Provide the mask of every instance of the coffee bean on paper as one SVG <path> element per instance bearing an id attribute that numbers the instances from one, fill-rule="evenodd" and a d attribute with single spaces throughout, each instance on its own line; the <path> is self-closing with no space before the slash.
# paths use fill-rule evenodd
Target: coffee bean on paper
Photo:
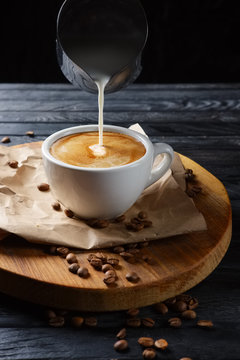
<path id="1" fill-rule="evenodd" d="M 30 137 L 34 137 L 34 132 L 32 131 L 28 131 L 24 133 L 26 134 L 26 135 Z"/>
<path id="2" fill-rule="evenodd" d="M 192 296 L 188 294 L 180 294 L 176 296 L 176 301 L 183 301 L 187 303 L 187 305 L 192 298 Z"/>
<path id="3" fill-rule="evenodd" d="M 66 259 L 69 264 L 76 263 L 78 262 L 77 257 L 76 258 L 75 254 L 71 253 L 68 253 L 66 257 Z"/>
<path id="4" fill-rule="evenodd" d="M 126 278 L 129 282 L 133 282 L 135 283 L 139 281 L 139 277 L 136 272 L 130 272 L 126 274 Z"/>
<path id="5" fill-rule="evenodd" d="M 179 300 L 181 301 L 177 301 L 173 304 L 172 309 L 174 311 L 178 312 L 182 312 L 186 310 L 187 310 L 187 304 L 183 301 Z"/>
<path id="6" fill-rule="evenodd" d="M 63 327 L 65 322 L 65 321 L 64 317 L 60 316 L 55 316 L 57 317 L 50 318 L 48 322 L 48 324 L 52 327 L 58 328 L 59 327 Z"/>
<path id="7" fill-rule="evenodd" d="M 74 214 L 72 210 L 68 209 L 65 209 L 64 212 L 67 217 L 72 218 L 73 218 Z"/>
<path id="8" fill-rule="evenodd" d="M 141 346 L 146 347 L 150 347 L 154 345 L 154 339 L 150 337 L 140 337 L 138 340 L 138 342 Z"/>
<path id="9" fill-rule="evenodd" d="M 212 328 L 213 326 L 213 322 L 209 320 L 200 320 L 197 322 L 197 326 L 204 328 Z"/>
<path id="10" fill-rule="evenodd" d="M 79 265 L 76 263 L 72 263 L 68 268 L 70 272 L 76 274 L 79 268 Z"/>
<path id="11" fill-rule="evenodd" d="M 81 267 L 77 270 L 77 274 L 79 277 L 86 278 L 89 276 L 89 272 L 87 268 L 85 267 Z"/>
<path id="12" fill-rule="evenodd" d="M 187 310 L 183 312 L 182 311 L 182 316 L 183 318 L 191 320 L 191 319 L 195 319 L 197 316 L 196 312 L 193 310 Z"/>
<path id="13" fill-rule="evenodd" d="M 61 210 L 61 206 L 59 202 L 55 202 L 52 204 L 52 208 L 56 211 L 60 211 Z"/>
<path id="14" fill-rule="evenodd" d="M 1 143 L 8 143 L 12 140 L 7 136 L 6 136 L 1 139 Z"/>
<path id="15" fill-rule="evenodd" d="M 114 267 L 118 266 L 119 262 L 119 259 L 111 256 L 108 256 L 106 262 Z"/>
<path id="16" fill-rule="evenodd" d="M 113 252 L 119 254 L 125 251 L 124 247 L 120 246 L 115 247 L 113 248 Z"/>
<path id="17" fill-rule="evenodd" d="M 182 322 L 180 318 L 176 317 L 174 318 L 170 318 L 168 321 L 169 325 L 174 328 L 180 328 L 182 324 Z"/>
<path id="18" fill-rule="evenodd" d="M 126 328 L 122 328 L 118 333 L 116 336 L 117 338 L 122 339 L 126 337 Z"/>
<path id="19" fill-rule="evenodd" d="M 146 348 L 143 352 L 142 354 L 145 360 L 146 359 L 154 359 L 156 356 L 156 351 L 152 348 Z"/>
<path id="20" fill-rule="evenodd" d="M 154 320 L 151 318 L 143 318 L 142 320 L 142 324 L 146 327 L 153 327 L 155 324 L 155 320 Z"/>
<path id="21" fill-rule="evenodd" d="M 135 308 L 131 308 L 133 309 L 129 309 L 126 314 L 131 317 L 136 317 L 139 313 L 140 312 L 139 309 Z"/>
<path id="22" fill-rule="evenodd" d="M 84 322 L 84 318 L 80 316 L 75 316 L 71 318 L 71 325 L 74 327 L 78 328 L 82 326 Z"/>
<path id="23" fill-rule="evenodd" d="M 163 303 L 162 302 L 154 304 L 154 309 L 159 313 L 164 315 L 164 314 L 168 313 L 168 307 Z"/>
<path id="24" fill-rule="evenodd" d="M 9 160 L 8 164 L 10 167 L 15 169 L 18 168 L 18 161 L 14 160 L 10 161 Z"/>
<path id="25" fill-rule="evenodd" d="M 50 188 L 49 184 L 45 183 L 42 183 L 37 186 L 39 190 L 40 191 L 44 192 L 49 190 Z"/>
<path id="26" fill-rule="evenodd" d="M 56 251 L 59 256 L 60 254 L 60 256 L 65 258 L 70 251 L 67 247 L 57 247 Z"/>
<path id="27" fill-rule="evenodd" d="M 101 270 L 105 273 L 110 270 L 113 270 L 113 266 L 109 264 L 104 264 L 103 266 L 102 264 L 102 269 Z"/>
<path id="28" fill-rule="evenodd" d="M 131 327 L 140 327 L 141 325 L 141 320 L 142 319 L 138 318 L 132 317 L 134 318 L 129 318 L 126 320 L 126 324 Z"/>
<path id="29" fill-rule="evenodd" d="M 159 349 L 164 350 L 168 347 L 168 342 L 164 339 L 159 339 L 154 342 L 155 347 Z"/>
<path id="30" fill-rule="evenodd" d="M 97 325 L 97 319 L 94 317 L 88 317 L 86 318 L 85 319 L 85 325 L 86 325 L 90 327 L 96 327 Z"/>
<path id="31" fill-rule="evenodd" d="M 114 221 L 118 223 L 123 222 L 125 219 L 125 215 L 121 215 L 117 217 L 117 219 L 116 217 Z"/>
<path id="32" fill-rule="evenodd" d="M 114 345 L 114 349 L 117 351 L 123 351 L 127 349 L 128 347 L 128 343 L 127 341 L 122 339 L 123 340 L 118 340 Z"/>

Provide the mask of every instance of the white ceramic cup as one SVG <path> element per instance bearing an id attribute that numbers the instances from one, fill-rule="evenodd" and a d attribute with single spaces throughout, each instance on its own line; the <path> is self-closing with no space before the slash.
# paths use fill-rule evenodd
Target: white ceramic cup
<path id="1" fill-rule="evenodd" d="M 168 144 L 160 143 L 154 144 L 145 136 L 133 130 L 116 126 L 104 125 L 104 131 L 115 132 L 128 135 L 141 142 L 146 147 L 146 153 L 139 159 L 126 165 L 118 166 L 107 168 L 89 168 L 76 166 L 65 163 L 53 157 L 50 153 L 50 149 L 53 143 L 64 136 L 85 132 L 98 131 L 98 125 L 85 125 L 64 129 L 53 134 L 44 141 L 42 147 L 42 152 L 43 162 L 47 178 L 52 192 L 55 198 L 67 208 L 72 210 L 76 215 L 82 218 L 95 218 L 108 219 L 117 217 L 126 211 L 138 198 L 144 189 L 152 184 L 165 174 L 170 167 L 174 156 L 173 150 Z M 159 154 L 163 154 L 163 159 L 156 168 L 152 169 L 153 164 L 155 157 Z"/>

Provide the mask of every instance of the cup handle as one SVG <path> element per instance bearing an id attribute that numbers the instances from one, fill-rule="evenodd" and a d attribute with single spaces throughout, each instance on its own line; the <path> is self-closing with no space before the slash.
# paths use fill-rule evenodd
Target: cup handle
<path id="1" fill-rule="evenodd" d="M 163 159 L 159 164 L 158 166 L 151 170 L 151 173 L 146 186 L 145 188 L 151 185 L 163 176 L 167 171 L 170 167 L 174 157 L 174 152 L 171 146 L 165 143 L 155 143 L 154 145 L 153 143 L 154 151 L 154 161 L 156 157 L 156 156 L 160 154 L 163 154 Z"/>

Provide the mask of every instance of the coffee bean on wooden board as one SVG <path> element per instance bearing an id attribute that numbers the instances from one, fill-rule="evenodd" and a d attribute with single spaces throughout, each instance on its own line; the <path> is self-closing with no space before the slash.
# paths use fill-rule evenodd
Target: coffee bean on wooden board
<path id="1" fill-rule="evenodd" d="M 112 265 L 108 264 L 104 264 L 103 266 L 102 264 L 102 270 L 105 274 L 108 270 L 113 270 L 114 269 Z"/>
<path id="2" fill-rule="evenodd" d="M 94 267 L 96 271 L 97 269 L 99 272 L 102 268 L 102 260 L 98 258 L 94 257 L 90 260 L 90 265 Z"/>
<path id="3" fill-rule="evenodd" d="M 60 211 L 61 210 L 61 206 L 59 202 L 55 202 L 52 204 L 52 208 L 56 211 Z"/>
<path id="4" fill-rule="evenodd" d="M 123 259 L 127 261 L 131 259 L 132 258 L 134 258 L 134 255 L 126 251 L 124 251 L 119 254 Z"/>
<path id="5" fill-rule="evenodd" d="M 155 341 L 154 344 L 157 349 L 165 350 L 168 346 L 168 342 L 164 339 L 159 339 Z"/>
<path id="6" fill-rule="evenodd" d="M 108 256 L 106 262 L 114 267 L 118 266 L 119 264 L 119 259 L 111 256 Z"/>
<path id="7" fill-rule="evenodd" d="M 6 136 L 1 139 L 1 143 L 7 143 L 11 142 L 11 141 L 10 137 Z"/>
<path id="8" fill-rule="evenodd" d="M 168 308 L 166 304 L 165 306 L 165 304 L 161 302 L 159 303 L 154 304 L 154 308 L 156 311 L 157 312 L 163 315 L 167 313 L 168 313 Z"/>
<path id="9" fill-rule="evenodd" d="M 80 267 L 77 271 L 77 275 L 82 278 L 88 278 L 90 274 L 89 273 L 88 269 L 85 267 Z"/>
<path id="10" fill-rule="evenodd" d="M 72 273 L 76 274 L 79 268 L 79 265 L 76 263 L 72 263 L 68 268 L 68 270 Z"/>
<path id="11" fill-rule="evenodd" d="M 48 322 L 48 324 L 52 327 L 58 328 L 59 327 L 63 327 L 65 322 L 65 321 L 64 317 L 60 316 L 55 316 L 57 317 L 50 318 Z"/>
<path id="12" fill-rule="evenodd" d="M 71 319 L 71 325 L 76 328 L 78 328 L 82 327 L 82 326 L 84 322 L 84 318 L 80 316 L 73 316 Z"/>
<path id="13" fill-rule="evenodd" d="M 139 314 L 140 310 L 136 308 L 131 308 L 133 309 L 129 309 L 126 313 L 127 315 L 131 317 L 135 317 Z"/>
<path id="14" fill-rule="evenodd" d="M 139 277 L 137 273 L 135 272 L 130 272 L 126 274 L 126 279 L 130 282 L 131 282 L 135 283 L 139 281 Z"/>
<path id="15" fill-rule="evenodd" d="M 14 160 L 8 162 L 9 167 L 14 168 L 14 169 L 18 168 L 18 161 Z"/>
<path id="16" fill-rule="evenodd" d="M 126 320 L 126 324 L 130 327 L 135 327 L 133 328 L 137 327 L 140 327 L 141 325 L 141 319 L 139 318 L 132 317 L 134 318 L 130 318 Z"/>
<path id="17" fill-rule="evenodd" d="M 150 337 L 140 337 L 138 340 L 138 342 L 141 346 L 146 347 L 150 347 L 154 345 L 154 339 Z"/>
<path id="18" fill-rule="evenodd" d="M 155 324 L 155 320 L 154 320 L 151 318 L 143 318 L 142 320 L 142 324 L 146 327 L 153 327 Z"/>
<path id="19" fill-rule="evenodd" d="M 198 316 L 197 315 L 195 311 L 193 310 L 187 310 L 183 312 L 181 313 L 183 314 L 181 314 L 184 319 L 190 319 L 188 320 L 194 319 Z"/>
<path id="20" fill-rule="evenodd" d="M 116 343 L 115 341 L 114 348 L 117 352 L 118 351 L 123 351 L 127 349 L 128 347 L 128 342 L 126 340 L 120 339 L 122 340 L 118 340 Z"/>
<path id="21" fill-rule="evenodd" d="M 185 177 L 186 181 L 194 181 L 192 180 L 196 177 L 195 176 L 192 169 L 185 169 Z"/>
<path id="22" fill-rule="evenodd" d="M 145 360 L 146 359 L 154 359 L 156 356 L 156 351 L 152 348 L 146 348 L 143 352 L 142 354 Z"/>
<path id="23" fill-rule="evenodd" d="M 52 255 L 57 255 L 57 247 L 55 246 L 51 246 L 49 247 L 47 252 Z"/>
<path id="24" fill-rule="evenodd" d="M 174 328 L 180 328 L 182 326 L 182 322 L 180 318 L 176 317 L 172 318 L 171 317 L 168 321 L 169 325 Z"/>
<path id="25" fill-rule="evenodd" d="M 144 242 L 139 243 L 139 247 L 142 248 L 148 247 L 149 246 L 149 242 L 146 241 Z"/>
<path id="26" fill-rule="evenodd" d="M 210 320 L 200 320 L 197 322 L 197 326 L 203 328 L 212 328 L 213 326 L 213 322 Z"/>
<path id="27" fill-rule="evenodd" d="M 120 254 L 120 253 L 125 251 L 124 247 L 120 246 L 116 246 L 118 247 L 114 247 L 113 250 L 114 253 Z"/>
<path id="28" fill-rule="evenodd" d="M 57 247 L 56 251 L 59 256 L 60 254 L 60 256 L 65 258 L 70 251 L 67 247 Z"/>
<path id="29" fill-rule="evenodd" d="M 109 275 L 105 274 L 103 281 L 106 285 L 110 285 L 115 283 L 116 281 L 116 277 L 113 275 Z"/>
<path id="30" fill-rule="evenodd" d="M 69 264 L 76 263 L 78 262 L 77 257 L 76 258 L 75 254 L 71 253 L 68 253 L 66 257 L 66 259 Z"/>
<path id="31" fill-rule="evenodd" d="M 120 339 L 122 339 L 126 337 L 127 331 L 126 333 L 126 328 L 122 328 L 117 334 L 116 337 Z"/>
<path id="32" fill-rule="evenodd" d="M 64 212 L 67 217 L 72 218 L 74 217 L 74 215 L 73 211 L 69 209 L 65 209 Z"/>
<path id="33" fill-rule="evenodd" d="M 88 317 L 86 318 L 85 319 L 85 325 L 86 325 L 90 327 L 96 327 L 97 325 L 97 319 L 94 317 Z"/>
<path id="34" fill-rule="evenodd" d="M 95 256 L 100 259 L 101 259 L 103 265 L 104 264 L 105 264 L 107 259 L 107 255 L 103 253 L 97 252 L 99 253 L 95 253 Z"/>
<path id="35" fill-rule="evenodd" d="M 34 137 L 34 132 L 29 130 L 30 131 L 26 131 L 25 134 L 30 137 Z"/>
<path id="36" fill-rule="evenodd" d="M 42 183 L 37 186 L 37 187 L 39 191 L 45 192 L 49 190 L 50 188 L 49 184 L 45 183 Z"/>
<path id="37" fill-rule="evenodd" d="M 93 258 L 97 258 L 96 257 L 94 253 L 90 253 L 89 255 L 88 253 L 87 260 L 90 262 Z"/>

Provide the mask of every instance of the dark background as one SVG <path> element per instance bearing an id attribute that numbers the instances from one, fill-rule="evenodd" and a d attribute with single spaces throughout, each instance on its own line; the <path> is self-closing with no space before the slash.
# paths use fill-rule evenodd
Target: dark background
<path id="1" fill-rule="evenodd" d="M 240 82 L 240 26 L 238 1 L 194 0 L 190 1 L 178 0 L 141 0 L 149 21 L 149 37 L 143 55 L 143 70 L 137 82 L 146 83 L 209 82 Z M 55 51 L 56 17 L 63 0 L 15 0 L 11 1 L 1 0 L 0 11 L 0 37 L 1 45 L 0 68 L 0 82 L 33 82 L 37 83 L 52 82 L 68 82 L 61 72 L 57 63 Z"/>

